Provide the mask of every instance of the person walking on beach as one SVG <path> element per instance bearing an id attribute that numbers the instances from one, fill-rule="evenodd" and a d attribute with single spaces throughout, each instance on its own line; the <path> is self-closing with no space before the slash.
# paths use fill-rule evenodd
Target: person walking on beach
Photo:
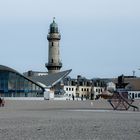
<path id="1" fill-rule="evenodd" d="M 74 101 L 74 95 L 72 93 L 72 98 Z"/>
<path id="2" fill-rule="evenodd" d="M 83 93 L 81 96 L 81 100 L 83 100 Z"/>
<path id="3" fill-rule="evenodd" d="M 5 103 L 4 97 L 3 100 L 0 96 L 0 107 L 4 107 Z"/>
<path id="4" fill-rule="evenodd" d="M 4 98 L 0 100 L 2 100 L 1 106 L 4 107 L 5 103 L 5 102 Z"/>
<path id="5" fill-rule="evenodd" d="M 0 96 L 0 108 L 2 105 L 2 100 Z"/>

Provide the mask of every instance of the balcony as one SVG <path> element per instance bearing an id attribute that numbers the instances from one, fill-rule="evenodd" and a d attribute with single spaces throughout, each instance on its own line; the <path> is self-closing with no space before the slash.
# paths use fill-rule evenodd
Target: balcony
<path id="1" fill-rule="evenodd" d="M 47 68 L 52 67 L 57 67 L 61 68 L 62 67 L 62 63 L 60 62 L 58 63 L 46 63 L 45 65 Z"/>
<path id="2" fill-rule="evenodd" d="M 47 37 L 48 40 L 60 40 L 61 39 L 61 35 L 59 34 L 53 33 L 55 34 L 48 34 Z"/>

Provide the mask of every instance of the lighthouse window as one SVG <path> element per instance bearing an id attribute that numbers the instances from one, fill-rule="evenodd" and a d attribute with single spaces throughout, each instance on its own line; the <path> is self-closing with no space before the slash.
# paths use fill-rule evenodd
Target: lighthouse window
<path id="1" fill-rule="evenodd" d="M 52 46 L 54 46 L 54 43 L 52 41 Z"/>
<path id="2" fill-rule="evenodd" d="M 51 60 L 52 62 L 53 64 L 53 59 Z"/>

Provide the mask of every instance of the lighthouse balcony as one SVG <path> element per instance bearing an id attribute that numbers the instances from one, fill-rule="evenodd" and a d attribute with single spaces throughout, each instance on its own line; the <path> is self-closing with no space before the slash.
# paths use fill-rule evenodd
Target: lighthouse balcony
<path id="1" fill-rule="evenodd" d="M 61 68 L 62 67 L 62 63 L 60 62 L 58 63 L 47 63 L 44 65 L 48 68 L 49 67 L 60 67 Z"/>
<path id="2" fill-rule="evenodd" d="M 52 33 L 54 34 L 48 34 L 47 37 L 48 40 L 55 40 L 53 39 L 60 40 L 61 39 L 61 35 L 56 33 Z"/>

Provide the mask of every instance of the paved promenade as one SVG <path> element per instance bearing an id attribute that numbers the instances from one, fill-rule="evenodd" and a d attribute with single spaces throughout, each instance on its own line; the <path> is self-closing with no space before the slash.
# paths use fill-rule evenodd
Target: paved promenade
<path id="1" fill-rule="evenodd" d="M 0 140 L 140 140 L 140 112 L 126 111 L 113 111 L 109 103 L 104 100 L 97 101 L 6 101 L 6 106 L 0 108 Z M 139 103 L 136 104 L 140 105 Z"/>

